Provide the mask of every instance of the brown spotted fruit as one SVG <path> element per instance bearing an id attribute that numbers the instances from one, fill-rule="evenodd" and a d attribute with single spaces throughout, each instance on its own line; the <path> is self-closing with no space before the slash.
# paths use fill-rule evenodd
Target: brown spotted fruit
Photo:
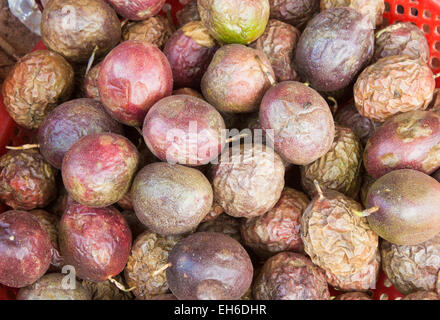
<path id="1" fill-rule="evenodd" d="M 112 133 L 99 133 L 86 136 L 75 142 L 65 155 L 62 164 L 62 174 L 64 185 L 70 196 L 76 201 L 84 205 L 95 207 L 103 207 L 114 204 L 124 196 L 130 187 L 133 176 L 138 168 L 139 160 L 139 153 L 135 146 L 126 138 L 120 135 Z"/>
<path id="2" fill-rule="evenodd" d="M 366 201 L 369 208 L 377 208 L 378 210 L 372 213 L 367 217 L 369 225 L 380 237 L 392 243 L 399 245 L 417 245 L 432 238 L 440 232 L 440 183 L 433 178 L 419 171 L 408 169 L 402 169 L 389 172 L 374 182 L 369 189 Z"/>
<path id="3" fill-rule="evenodd" d="M 100 208 L 87 207 L 80 204 L 73 204 L 67 208 L 61 219 L 59 226 L 59 237 L 60 249 L 66 265 L 70 265 L 75 268 L 76 276 L 81 279 L 96 282 L 104 281 L 119 274 L 124 269 L 129 257 L 132 241 L 132 236 L 129 228 L 126 222 L 118 210 L 112 207 Z"/>
<path id="4" fill-rule="evenodd" d="M 391 171 L 401 169 L 412 169 L 420 171 L 430 175 L 440 167 L 440 114 L 430 111 L 421 111 L 417 110 L 396 115 L 389 118 L 375 133 L 369 140 L 366 146 L 363 158 L 365 167 L 368 173 L 376 179 Z"/>
<path id="5" fill-rule="evenodd" d="M 155 45 L 162 50 L 163 47 L 174 31 L 174 28 L 168 20 L 162 16 L 158 15 L 149 18 L 146 20 L 135 22 L 130 22 L 123 27 L 122 33 L 122 37 L 124 41 L 131 40 L 142 40 L 147 41 Z"/>

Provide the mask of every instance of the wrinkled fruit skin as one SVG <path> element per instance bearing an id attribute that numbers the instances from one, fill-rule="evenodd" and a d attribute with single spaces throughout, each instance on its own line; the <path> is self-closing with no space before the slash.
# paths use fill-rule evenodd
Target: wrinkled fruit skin
<path id="1" fill-rule="evenodd" d="M 197 3 L 201 20 L 214 38 L 224 43 L 229 43 L 248 44 L 257 39 L 264 31 L 269 20 L 270 6 L 268 0 L 231 0 L 227 1 L 221 0 L 198 0 Z"/>
<path id="2" fill-rule="evenodd" d="M 173 265 L 166 270 L 166 277 L 170 288 L 173 294 L 180 300 L 236 300 L 243 296 L 251 285 L 253 273 L 253 267 L 249 256 L 243 247 L 235 240 L 230 237 L 220 233 L 210 232 L 198 232 L 189 236 L 178 242 L 170 252 L 168 261 Z"/>
<path id="3" fill-rule="evenodd" d="M 269 257 L 277 253 L 284 251 L 288 251 L 303 252 L 303 245 L 300 233 L 300 223 L 301 217 L 309 202 L 309 200 L 305 194 L 290 188 L 285 188 L 282 193 L 280 198 L 276 205 L 269 211 L 262 216 L 244 220 L 241 225 L 241 232 L 245 245 L 250 248 L 261 257 Z"/>
<path id="4" fill-rule="evenodd" d="M 161 236 L 155 233 L 146 231 L 137 238 L 134 243 L 124 272 L 125 278 L 129 287 L 137 287 L 132 291 L 137 298 L 148 299 L 161 294 L 165 294 L 169 292 L 165 270 L 154 277 L 153 273 L 166 265 L 170 251 L 181 238 L 180 236 Z"/>
<path id="5" fill-rule="evenodd" d="M 367 196 L 367 207 L 371 208 L 377 206 L 379 210 L 367 217 L 368 221 L 372 229 L 382 238 L 392 243 L 400 245 L 417 245 L 432 238 L 440 232 L 440 213 L 438 209 L 440 206 L 440 184 L 433 178 L 419 171 L 408 169 L 394 170 L 380 178 L 370 187 Z"/>
<path id="6" fill-rule="evenodd" d="M 354 88 L 354 98 L 356 107 L 360 114 L 375 121 L 383 122 L 389 117 L 395 114 L 416 110 L 425 110 L 428 106 L 432 99 L 435 86 L 435 80 L 432 72 L 428 65 L 420 59 L 415 60 L 406 55 L 400 55 L 398 56 L 391 56 L 383 58 L 368 67 L 361 73 L 356 82 Z"/>
<path id="7" fill-rule="evenodd" d="M 197 0 L 192 0 L 184 6 L 184 8 L 176 13 L 176 17 L 178 22 L 178 26 L 181 27 L 189 22 L 194 21 L 198 21 L 200 20 L 200 16 L 198 11 Z"/>
<path id="8" fill-rule="evenodd" d="M 365 293 L 361 292 L 349 292 L 340 295 L 335 298 L 335 300 L 373 300 L 370 296 Z"/>
<path id="9" fill-rule="evenodd" d="M 411 111 L 390 117 L 376 132 L 370 139 L 367 144 L 363 157 L 364 161 L 364 165 L 368 173 L 376 179 L 391 171 L 401 169 L 412 169 L 431 174 L 440 167 L 440 114 L 429 111 Z"/>
<path id="10" fill-rule="evenodd" d="M 70 61 L 77 63 L 86 63 L 97 46 L 96 56 L 99 57 L 104 55 L 115 46 L 117 45 L 121 38 L 121 28 L 119 20 L 116 14 L 108 4 L 101 0 L 52 0 L 45 6 L 41 21 L 41 28 L 42 40 L 47 48 L 60 54 Z"/>
<path id="11" fill-rule="evenodd" d="M 0 199 L 6 204 L 14 209 L 29 210 L 47 205 L 56 198 L 57 192 L 56 180 L 57 170 L 44 160 L 43 156 L 34 148 L 29 150 L 11 150 L 0 158 Z"/>
<path id="12" fill-rule="evenodd" d="M 420 58 L 427 64 L 430 55 L 428 42 L 423 32 L 415 25 L 409 22 L 398 22 L 387 27 L 381 30 L 376 37 L 375 50 L 373 61 L 375 61 L 388 56 L 405 54 L 410 56 L 411 58 L 416 59 Z"/>
<path id="13" fill-rule="evenodd" d="M 200 87 L 200 83 L 203 76 L 211 61 L 214 54 L 218 47 L 214 39 L 210 36 L 208 31 L 200 21 L 195 21 L 187 24 L 173 34 L 167 42 L 164 48 L 164 53 L 170 64 L 173 74 L 174 86 L 178 88 L 183 87 L 191 87 L 196 89 Z"/>
<path id="14" fill-rule="evenodd" d="M 320 187 L 324 190 L 330 189 L 338 191 L 352 198 L 356 198 L 361 186 L 362 153 L 363 149 L 360 141 L 351 129 L 339 126 L 336 126 L 336 132 L 334 141 L 331 148 L 325 155 L 314 162 L 308 165 L 301 167 L 301 182 L 304 190 L 312 197 L 316 194 L 316 189 L 314 184 L 314 180 L 318 181 Z"/>
<path id="15" fill-rule="evenodd" d="M 174 28 L 167 19 L 163 17 L 158 15 L 143 21 L 129 23 L 123 28 L 122 33 L 122 37 L 124 41 L 131 40 L 138 40 L 147 41 L 155 45 L 161 49 L 165 44 L 173 33 L 174 32 Z"/>
<path id="16" fill-rule="evenodd" d="M 271 87 L 271 83 L 262 68 L 262 63 L 274 79 L 275 75 L 270 62 L 263 52 L 237 44 L 232 44 L 223 46 L 217 50 L 206 72 L 202 78 L 201 85 L 202 92 L 207 101 L 217 108 L 220 112 L 241 113 L 248 113 L 257 111 L 262 98 L 265 92 Z"/>
<path id="17" fill-rule="evenodd" d="M 256 300 L 329 300 L 330 296 L 328 286 L 323 271 L 314 265 L 309 258 L 297 253 L 289 252 L 282 252 L 272 257 L 266 261 L 253 285 L 253 295 Z"/>
<path id="18" fill-rule="evenodd" d="M 322 12 L 316 16 L 310 21 L 302 34 L 296 47 L 295 60 L 295 66 L 297 71 L 302 78 L 310 83 L 312 87 L 319 91 L 328 92 L 336 91 L 344 88 L 348 86 L 360 71 L 369 61 L 373 54 L 374 46 L 374 28 L 367 22 L 368 18 L 363 16 L 353 9 L 345 7 L 343 8 L 333 8 Z"/>
<path id="19" fill-rule="evenodd" d="M 135 146 L 126 138 L 120 135 L 111 133 L 100 133 L 86 136 L 77 141 L 68 151 L 64 157 L 62 167 L 62 174 L 64 185 L 70 196 L 76 201 L 84 205 L 94 207 L 103 207 L 114 204 L 122 198 L 128 190 L 139 163 L 139 154 Z"/>
<path id="20" fill-rule="evenodd" d="M 332 145 L 335 133 L 335 128 L 332 114 L 326 101 L 313 89 L 299 82 L 287 81 L 278 84 L 267 91 L 261 103 L 259 114 L 259 118 L 261 126 L 265 130 L 273 129 L 273 134 L 269 134 L 269 140 L 273 140 L 275 149 L 282 157 L 293 164 L 304 165 L 308 164 L 316 160 L 328 152 Z"/>
<path id="21" fill-rule="evenodd" d="M 183 164 L 195 166 L 206 164 L 217 157 L 221 152 L 225 145 L 225 124 L 223 119 L 219 112 L 212 106 L 203 100 L 187 95 L 176 95 L 162 99 L 151 108 L 144 121 L 143 132 L 144 139 L 148 147 L 156 157 L 166 162 Z"/>
<path id="22" fill-rule="evenodd" d="M 440 270 L 440 233 L 433 238 L 420 244 L 411 246 L 405 245 L 396 245 L 384 240 L 381 245 L 382 267 L 387 277 L 402 294 L 409 294 L 421 290 L 432 291 L 436 289 L 436 284 Z"/>
<path id="23" fill-rule="evenodd" d="M 211 222 L 217 219 L 218 217 L 224 213 L 224 211 L 222 207 L 218 204 L 215 202 L 213 202 L 210 212 L 206 215 L 202 221 L 202 223 L 205 222 Z"/>
<path id="24" fill-rule="evenodd" d="M 61 169 L 63 158 L 66 153 L 74 143 L 84 136 L 104 132 L 113 132 L 119 134 L 123 134 L 123 129 L 121 125 L 109 115 L 106 112 L 102 104 L 98 101 L 86 98 L 82 98 L 69 101 L 59 106 L 50 113 L 39 128 L 37 138 L 40 145 L 40 151 L 46 160 L 56 168 Z"/>
<path id="25" fill-rule="evenodd" d="M 240 231 L 240 220 L 236 218 L 230 216 L 226 214 L 221 214 L 218 218 L 212 221 L 203 222 L 197 227 L 197 232 L 215 232 L 222 233 L 226 235 L 231 237 L 241 243 L 243 242 L 242 237 Z"/>
<path id="26" fill-rule="evenodd" d="M 279 198 L 284 187 L 284 176 L 285 170 L 281 158 L 270 148 L 260 144 L 245 144 L 240 146 L 234 146 L 226 150 L 227 153 L 223 153 L 218 164 L 212 165 L 212 178 L 215 201 L 224 209 L 226 213 L 234 217 L 242 217 L 249 218 L 262 215 L 274 207 Z"/>
<path id="27" fill-rule="evenodd" d="M 5 107 L 9 114 L 17 124 L 29 129 L 34 129 L 38 128 L 48 114 L 60 103 L 68 99 L 72 94 L 74 83 L 74 72 L 70 64 L 61 56 L 53 52 L 46 50 L 38 50 L 24 56 L 14 67 L 3 83 L 2 92 Z"/>
<path id="28" fill-rule="evenodd" d="M 59 270 L 64 264 L 64 262 L 59 249 L 58 238 L 58 224 L 60 219 L 59 217 L 44 210 L 33 210 L 29 212 L 35 219 L 37 219 L 41 226 L 48 234 L 50 239 L 51 245 L 51 267 L 49 271 L 55 270 Z"/>
<path id="29" fill-rule="evenodd" d="M 270 18 L 279 20 L 291 25 L 301 30 L 304 29 L 307 23 L 319 10 L 319 0 L 269 0 L 270 6 Z"/>
<path id="30" fill-rule="evenodd" d="M 403 298 L 403 300 L 440 300 L 440 297 L 434 292 L 420 291 L 418 292 L 412 293 Z"/>
<path id="31" fill-rule="evenodd" d="M 271 19 L 269 22 L 263 35 L 250 45 L 253 48 L 263 51 L 268 58 L 271 64 L 278 82 L 292 80 L 298 80 L 298 76 L 293 66 L 292 59 L 293 61 L 293 54 L 300 36 L 299 30 L 288 24 L 277 20 Z"/>
<path id="32" fill-rule="evenodd" d="M 320 5 L 321 11 L 327 10 L 331 8 L 340 7 L 350 7 L 362 14 L 368 16 L 370 24 L 374 27 L 380 27 L 383 22 L 383 16 L 385 9 L 385 4 L 384 0 L 321 0 Z"/>
<path id="33" fill-rule="evenodd" d="M 336 191 L 330 190 L 321 196 L 317 195 L 309 205 L 302 216 L 301 231 L 305 251 L 314 263 L 325 271 L 327 282 L 336 288 L 348 291 L 365 291 L 376 286 L 380 264 L 380 255 L 378 245 L 378 237 L 368 224 L 367 219 L 363 217 L 358 217 L 355 213 L 364 210 L 360 204 Z"/>
<path id="34" fill-rule="evenodd" d="M 49 236 L 36 219 L 31 216 L 28 212 L 11 210 L 4 213 L 0 214 L 0 283 L 9 287 L 20 288 L 30 285 L 36 281 L 45 274 L 49 267 L 51 256 L 51 245 Z"/>
<path id="35" fill-rule="evenodd" d="M 144 20 L 154 16 L 159 13 L 164 4 L 165 4 L 166 0 L 132 0 L 128 1 L 124 0 L 105 0 L 111 5 L 112 5 L 116 12 L 125 18 L 136 21 L 140 20 Z"/>
<path id="36" fill-rule="evenodd" d="M 127 262 L 130 252 L 132 240 L 132 236 L 129 228 L 126 222 L 118 210 L 112 207 L 100 208 L 94 208 L 88 207 L 78 204 L 74 204 L 67 209 L 61 219 L 59 227 L 59 236 L 60 248 L 65 261 L 66 265 L 71 265 L 75 268 L 77 277 L 81 279 L 96 282 L 104 281 L 120 273 L 124 268 Z"/>
<path id="37" fill-rule="evenodd" d="M 85 280 L 82 280 L 82 286 L 88 290 L 91 295 L 91 300 L 133 300 L 133 294 L 130 292 L 125 292 L 118 289 L 115 284 L 108 280 L 101 282 L 93 282 Z M 121 276 L 122 275 L 118 275 L 114 277 L 115 280 L 125 286 L 127 285 Z"/>
<path id="38" fill-rule="evenodd" d="M 171 165 L 167 163 L 153 163 L 142 168 L 135 178 L 131 190 L 133 206 L 136 214 L 140 221 L 152 231 L 164 235 L 173 235 L 180 234 L 191 231 L 196 228 L 210 210 L 213 202 L 213 195 L 212 188 L 207 178 L 199 170 L 178 165 Z"/>
<path id="39" fill-rule="evenodd" d="M 350 128 L 353 132 L 361 141 L 363 146 L 365 146 L 368 140 L 374 133 L 379 125 L 373 121 L 363 116 L 358 112 L 353 103 L 341 109 L 336 113 L 335 118 L 335 122 L 341 126 Z"/>
<path id="40" fill-rule="evenodd" d="M 173 81 L 171 68 L 164 54 L 155 46 L 145 41 L 134 40 L 124 41 L 108 54 L 102 63 L 98 78 L 98 85 L 100 97 L 108 112 L 116 119 L 124 124 L 131 126 L 141 126 L 146 114 L 152 105 L 162 98 L 171 95 L 173 87 Z"/>
<path id="41" fill-rule="evenodd" d="M 85 97 L 88 98 L 100 101 L 99 91 L 98 86 L 98 78 L 101 65 L 101 63 L 99 63 L 93 67 L 87 74 L 84 81 L 84 89 L 83 87 Z"/>
<path id="42" fill-rule="evenodd" d="M 91 300 L 90 292 L 82 286 L 80 282 L 75 279 L 72 281 L 75 281 L 74 288 L 71 288 L 72 284 L 68 283 L 68 288 L 63 288 L 63 284 L 66 274 L 58 273 L 50 273 L 45 275 L 36 282 L 29 286 L 20 289 L 17 295 L 17 300 Z"/>

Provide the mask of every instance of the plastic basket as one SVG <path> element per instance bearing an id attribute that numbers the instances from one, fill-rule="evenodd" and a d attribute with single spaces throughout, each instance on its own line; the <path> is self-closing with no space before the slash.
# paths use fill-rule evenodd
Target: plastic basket
<path id="1" fill-rule="evenodd" d="M 384 14 L 385 24 L 391 24 L 398 21 L 406 22 L 407 21 L 415 23 L 425 34 L 430 46 L 431 56 L 429 63 L 434 73 L 440 73 L 440 0 L 385 0 L 386 10 Z M 0 155 L 6 151 L 5 147 L 9 145 L 20 145 L 24 143 L 28 143 L 35 134 L 29 131 L 18 127 L 9 116 L 4 107 L 2 98 L 0 95 Z M 382 273 L 379 278 L 376 288 L 373 292 L 373 299 L 380 300 L 392 300 L 404 297 L 387 280 L 385 275 Z M 189 0 L 168 0 L 161 14 L 166 16 L 166 11 L 171 10 L 171 14 L 176 23 L 176 14 Z M 14 299 L 17 289 L 4 287 L 0 285 L 0 300 L 7 300 Z M 44 44 L 40 43 L 34 49 L 45 49 Z M 6 207 L 0 203 L 0 212 L 4 211 Z M 341 293 L 332 289 L 332 294 L 335 295 Z M 440 77 L 437 80 L 437 87 L 440 87 Z"/>

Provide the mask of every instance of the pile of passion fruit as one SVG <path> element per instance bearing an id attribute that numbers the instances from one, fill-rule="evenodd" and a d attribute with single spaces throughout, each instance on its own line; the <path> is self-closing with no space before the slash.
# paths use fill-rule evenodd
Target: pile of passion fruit
<path id="1" fill-rule="evenodd" d="M 429 67 L 429 47 L 423 32 L 409 22 L 383 26 L 384 1 L 276 0 L 192 0 L 177 15 L 177 23 L 158 15 L 166 0 L 50 0 L 44 8 L 41 24 L 42 39 L 48 50 L 37 50 L 21 58 L 3 83 L 2 92 L 6 109 L 19 126 L 36 132 L 29 144 L 11 147 L 0 159 L 0 200 L 11 209 L 0 215 L 0 284 L 19 289 L 17 299 L 67 299 L 78 300 L 129 299 L 152 300 L 195 299 L 293 300 L 302 299 L 370 300 L 381 270 L 406 299 L 440 299 L 440 106 L 433 73 Z"/>

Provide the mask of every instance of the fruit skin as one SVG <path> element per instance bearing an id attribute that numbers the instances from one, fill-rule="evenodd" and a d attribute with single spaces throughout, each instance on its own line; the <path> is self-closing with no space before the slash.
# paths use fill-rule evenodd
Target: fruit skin
<path id="1" fill-rule="evenodd" d="M 303 30 L 306 26 L 307 22 L 319 11 L 319 0 L 269 0 L 270 6 L 270 18 L 279 20 L 289 24 L 299 29 Z"/>
<path id="2" fill-rule="evenodd" d="M 56 53 L 46 50 L 37 50 L 22 57 L 14 67 L 3 82 L 2 91 L 5 107 L 9 114 L 17 124 L 29 129 L 34 129 L 38 128 L 48 114 L 60 103 L 66 100 L 71 96 L 74 85 L 74 72 L 72 66 L 61 56 Z"/>
<path id="3" fill-rule="evenodd" d="M 98 63 L 88 72 L 84 80 L 84 89 L 83 87 L 84 95 L 87 99 L 88 98 L 100 101 L 100 99 L 98 87 L 98 78 L 101 65 L 101 63 Z"/>
<path id="4" fill-rule="evenodd" d="M 374 29 L 368 22 L 368 17 L 362 15 L 355 10 L 347 7 L 327 9 L 314 17 L 308 24 L 297 44 L 294 63 L 295 67 L 301 78 L 310 82 L 311 86 L 319 91 L 328 92 L 336 91 L 347 87 L 361 70 L 367 65 L 372 56 L 374 48 Z"/>
<path id="5" fill-rule="evenodd" d="M 419 171 L 407 169 L 392 171 L 378 179 L 370 188 L 367 195 L 367 207 L 371 208 L 377 206 L 379 210 L 367 217 L 368 222 L 373 230 L 382 238 L 392 243 L 400 245 L 417 245 L 432 238 L 440 232 L 440 213 L 438 209 L 440 206 L 440 184 L 433 178 Z"/>
<path id="6" fill-rule="evenodd" d="M 48 162 L 58 169 L 61 169 L 63 158 L 66 153 L 74 143 L 84 136 L 91 134 L 106 132 L 113 132 L 119 134 L 123 134 L 123 130 L 122 125 L 105 112 L 103 105 L 98 101 L 86 98 L 82 98 L 69 101 L 60 105 L 49 114 L 39 128 L 37 138 L 40 145 L 40 152 Z"/>
<path id="7" fill-rule="evenodd" d="M 120 135 L 112 133 L 98 133 L 83 137 L 73 144 L 64 157 L 62 165 L 62 176 L 65 187 L 71 197 L 76 201 L 84 205 L 92 207 L 103 207 L 114 204 L 122 198 L 129 189 L 133 177 L 138 168 L 139 160 L 139 153 L 135 146 L 126 138 Z"/>
<path id="8" fill-rule="evenodd" d="M 179 88 L 181 89 L 174 90 L 172 93 L 172 95 L 189 95 L 203 100 L 204 99 L 202 95 L 197 91 L 193 89 L 189 88 Z"/>
<path id="9" fill-rule="evenodd" d="M 143 128 L 143 137 L 149 149 L 161 160 L 172 164 L 176 163 L 193 166 L 203 165 L 208 163 L 219 155 L 225 146 L 226 135 L 224 131 L 225 125 L 223 118 L 215 108 L 203 100 L 187 95 L 175 95 L 159 100 L 150 110 L 145 118 Z"/>
<path id="10" fill-rule="evenodd" d="M 221 156 L 218 164 L 213 165 L 211 171 L 212 181 L 215 201 L 223 208 L 226 213 L 234 217 L 242 217 L 249 218 L 262 215 L 274 207 L 279 198 L 284 187 L 284 176 L 285 170 L 281 159 L 272 149 L 261 144 L 245 144 L 238 146 L 233 146 L 225 151 Z"/>
<path id="11" fill-rule="evenodd" d="M 346 291 L 365 291 L 375 287 L 378 277 L 380 265 L 380 255 L 378 245 L 379 240 L 377 235 L 369 226 L 366 218 L 356 215 L 364 210 L 360 204 L 339 192 L 333 190 L 329 190 L 321 194 L 317 195 L 311 202 L 303 214 L 301 222 L 301 235 L 304 245 L 305 251 L 310 257 L 314 264 L 323 269 L 328 283 L 338 289 Z"/>
<path id="12" fill-rule="evenodd" d="M 67 283 L 68 287 L 65 289 L 62 287 L 64 278 L 69 276 L 61 273 L 50 273 L 45 275 L 36 282 L 29 286 L 20 289 L 17 295 L 17 300 L 92 300 L 89 291 L 83 287 L 81 283 L 75 279 L 74 288 L 70 288 L 71 283 Z"/>
<path id="13" fill-rule="evenodd" d="M 303 252 L 303 245 L 300 233 L 300 223 L 301 217 L 309 202 L 308 197 L 302 192 L 289 188 L 284 188 L 280 198 L 276 205 L 264 215 L 249 219 L 243 220 L 241 224 L 241 232 L 245 245 L 250 248 L 261 257 L 266 258 L 283 251 L 290 251 Z"/>
<path id="14" fill-rule="evenodd" d="M 197 0 L 191 0 L 184 6 L 182 10 L 181 10 L 176 13 L 176 17 L 178 22 L 178 26 L 180 27 L 191 21 L 198 21 L 200 20 L 200 16 L 198 11 Z"/>
<path id="15" fill-rule="evenodd" d="M 268 0 L 197 0 L 198 9 L 201 20 L 214 38 L 224 43 L 229 43 L 248 44 L 257 39 L 264 31 L 269 20 L 270 8 Z"/>
<path id="16" fill-rule="evenodd" d="M 140 40 L 147 41 L 155 45 L 159 48 L 162 49 L 165 44 L 174 32 L 174 28 L 166 18 L 158 15 L 151 17 L 146 20 L 137 22 L 132 22 L 123 27 L 122 33 L 122 37 L 124 41 L 131 40 Z"/>
<path id="17" fill-rule="evenodd" d="M 152 231 L 164 235 L 173 235 L 182 234 L 194 230 L 210 210 L 213 200 L 213 195 L 211 186 L 207 178 L 199 171 L 192 168 L 160 162 L 147 165 L 139 171 L 134 180 L 131 190 L 132 201 L 135 212 L 140 221 Z"/>
<path id="18" fill-rule="evenodd" d="M 150 299 L 161 294 L 165 294 L 169 292 L 165 270 L 157 275 L 152 274 L 167 264 L 169 253 L 175 245 L 181 238 L 180 236 L 161 236 L 152 232 L 146 231 L 138 236 L 134 243 L 124 271 L 125 278 L 129 287 L 137 287 L 132 291 L 136 298 L 145 299 Z"/>
<path id="19" fill-rule="evenodd" d="M 426 63 L 428 62 L 430 54 L 429 49 L 429 45 L 423 32 L 415 25 L 409 22 L 398 22 L 387 27 L 378 32 L 376 36 L 375 51 L 373 60 L 376 61 L 387 56 L 405 54 L 410 56 L 415 59 L 420 58 Z"/>
<path id="20" fill-rule="evenodd" d="M 230 216 L 226 214 L 220 214 L 220 216 L 214 220 L 203 222 L 197 227 L 197 232 L 215 232 L 222 233 L 233 238 L 242 244 L 243 240 L 240 231 L 240 219 L 235 218 Z"/>
<path id="21" fill-rule="evenodd" d="M 440 114 L 429 111 L 422 111 L 416 110 L 393 116 L 388 119 L 376 132 L 369 140 L 367 144 L 363 155 L 364 165 L 368 173 L 376 179 L 391 171 L 401 169 L 412 169 L 431 174 L 440 167 Z"/>
<path id="22" fill-rule="evenodd" d="M 440 300 L 440 297 L 434 292 L 422 291 L 418 291 L 420 292 L 415 292 L 410 294 L 403 298 L 403 300 Z"/>
<path id="23" fill-rule="evenodd" d="M 250 286 L 252 281 L 253 271 L 253 267 L 249 256 L 243 247 L 235 240 L 230 237 L 220 233 L 210 232 L 197 232 L 179 241 L 174 247 L 169 254 L 168 262 L 173 265 L 167 269 L 166 274 L 168 284 L 173 294 L 180 300 L 236 300 L 243 296 Z"/>
<path id="24" fill-rule="evenodd" d="M 57 197 L 57 193 L 56 178 L 57 174 L 57 170 L 44 160 L 43 156 L 39 153 L 37 149 L 30 149 L 28 150 L 11 150 L 0 158 L 0 199 L 13 209 L 30 210 L 40 207 L 44 207 Z"/>
<path id="25" fill-rule="evenodd" d="M 291 252 L 281 252 L 266 261 L 253 285 L 253 295 L 256 300 L 329 300 L 330 296 L 328 286 L 323 271 L 313 264 L 308 258 L 303 255 Z"/>
<path id="26" fill-rule="evenodd" d="M 278 81 L 298 80 L 298 76 L 292 64 L 293 54 L 300 36 L 300 31 L 291 25 L 278 20 L 270 19 L 263 35 L 250 45 L 253 48 L 263 51 L 269 59 L 275 74 L 277 82 Z"/>
<path id="27" fill-rule="evenodd" d="M 435 80 L 432 72 L 428 65 L 420 59 L 413 59 L 409 56 L 405 55 L 399 55 L 397 56 L 390 56 L 383 58 L 366 68 L 359 76 L 354 86 L 354 99 L 357 110 L 363 116 L 379 122 L 383 122 L 389 117 L 395 114 L 407 112 L 415 110 L 426 110 L 432 99 L 435 87 Z"/>
<path id="28" fill-rule="evenodd" d="M 203 95 L 207 101 L 217 108 L 220 112 L 241 113 L 248 113 L 257 111 L 264 93 L 270 88 L 271 84 L 261 66 L 262 63 L 273 78 L 275 76 L 269 60 L 263 52 L 237 44 L 231 44 L 223 46 L 217 50 L 206 72 L 202 77 L 201 88 Z"/>
<path id="29" fill-rule="evenodd" d="M 351 129 L 339 126 L 336 126 L 336 134 L 331 148 L 326 154 L 311 164 L 301 167 L 301 181 L 303 188 L 309 196 L 313 197 L 317 193 L 314 183 L 315 179 L 323 190 L 329 189 L 338 191 L 350 197 L 355 198 L 359 192 L 361 185 L 362 153 L 363 149 L 360 141 L 356 136 Z"/>
<path id="30" fill-rule="evenodd" d="M 178 88 L 183 87 L 199 88 L 202 77 L 207 69 L 218 46 L 213 38 L 210 36 L 208 31 L 200 21 L 193 21 L 185 25 L 174 33 L 166 43 L 163 51 L 169 62 L 173 73 L 174 86 Z"/>
<path id="31" fill-rule="evenodd" d="M 41 21 L 41 28 L 42 40 L 47 48 L 62 55 L 69 61 L 77 63 L 83 63 L 87 61 L 97 46 L 96 57 L 101 57 L 118 44 L 121 38 L 121 28 L 119 20 L 115 12 L 105 1 L 99 0 L 52 0 L 45 6 Z"/>
<path id="32" fill-rule="evenodd" d="M 337 296 L 335 299 L 336 300 L 373 300 L 370 296 L 365 293 L 361 292 L 349 292 Z"/>
<path id="33" fill-rule="evenodd" d="M 132 236 L 129 228 L 126 222 L 118 210 L 112 207 L 100 208 L 93 208 L 84 206 L 80 204 L 73 204 L 67 208 L 61 219 L 59 226 L 59 240 L 61 252 L 65 260 L 66 265 L 72 265 L 75 269 L 77 277 L 81 279 L 96 282 L 104 281 L 120 273 L 124 268 L 127 262 L 130 252 L 132 241 Z"/>
<path id="34" fill-rule="evenodd" d="M 20 288 L 30 285 L 36 281 L 45 274 L 49 267 L 51 256 L 51 245 L 49 236 L 36 219 L 32 215 L 25 211 L 19 211 L 11 210 L 4 213 L 0 214 L 0 283 L 9 287 Z"/>
<path id="35" fill-rule="evenodd" d="M 261 103 L 259 114 L 261 127 L 265 130 L 274 129 L 273 133 L 268 137 L 273 143 L 276 151 L 284 158 L 293 164 L 304 165 L 311 163 L 326 154 L 331 147 L 334 139 L 335 132 L 335 128 L 332 114 L 326 101 L 313 89 L 299 82 L 287 81 L 278 84 L 267 91 Z"/>
<path id="36" fill-rule="evenodd" d="M 169 63 L 164 54 L 155 46 L 146 41 L 132 40 L 128 40 L 120 44 L 108 54 L 102 63 L 98 78 L 98 85 L 100 97 L 107 111 L 117 120 L 126 125 L 133 126 L 141 126 L 144 119 L 148 111 L 152 105 L 162 98 L 171 95 L 173 87 L 173 81 L 171 68 Z"/>
<path id="37" fill-rule="evenodd" d="M 436 285 L 440 268 L 440 233 L 431 239 L 420 244 L 411 246 L 405 245 L 396 245 L 384 240 L 381 245 L 382 267 L 388 279 L 393 283 L 394 287 L 403 294 L 407 294 L 416 292 L 420 290 L 432 291 L 436 289 Z"/>
<path id="38" fill-rule="evenodd" d="M 132 0 L 128 1 L 124 0 L 106 0 L 116 11 L 119 14 L 125 18 L 136 21 L 143 20 L 147 19 L 154 16 L 159 13 L 164 4 L 165 4 L 166 0 Z"/>

